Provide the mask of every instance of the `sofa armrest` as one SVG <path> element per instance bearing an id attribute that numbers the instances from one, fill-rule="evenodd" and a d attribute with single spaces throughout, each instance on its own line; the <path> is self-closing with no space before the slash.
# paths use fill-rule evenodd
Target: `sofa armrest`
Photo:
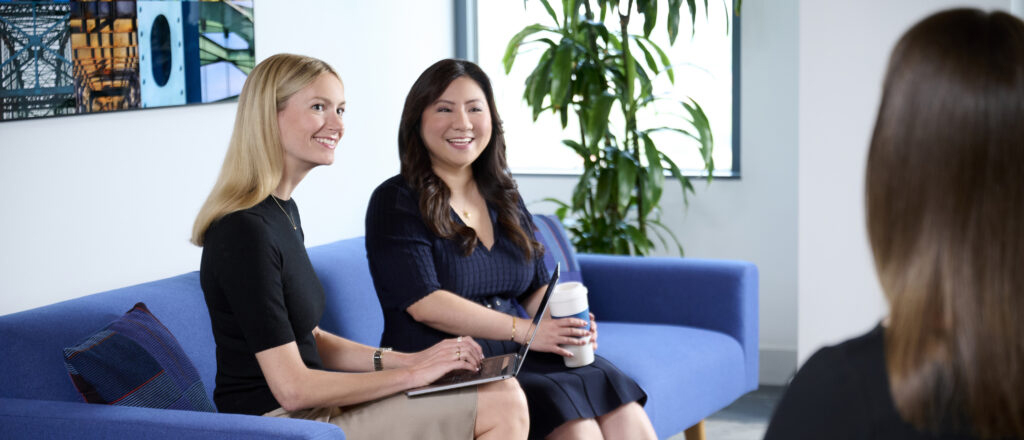
<path id="1" fill-rule="evenodd" d="M 755 264 L 740 261 L 661 257 L 639 257 L 579 254 L 578 258 L 585 283 L 589 291 L 590 308 L 598 320 L 643 323 L 653 323 L 697 327 L 716 331 L 732 336 L 744 349 L 748 387 L 756 388 L 758 379 L 758 274 Z"/>
<path id="2" fill-rule="evenodd" d="M 11 439 L 50 438 L 98 439 L 125 438 L 170 439 L 289 439 L 342 440 L 346 437 L 338 426 L 320 422 L 242 415 L 116 406 L 56 401 L 4 398 L 0 398 L 0 438 Z"/>

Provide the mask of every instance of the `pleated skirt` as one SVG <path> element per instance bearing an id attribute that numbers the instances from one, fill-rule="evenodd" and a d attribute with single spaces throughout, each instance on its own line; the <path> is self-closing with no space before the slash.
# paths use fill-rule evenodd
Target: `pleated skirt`
<path id="1" fill-rule="evenodd" d="M 527 356 L 524 365 L 517 378 L 527 398 L 530 417 L 530 439 L 542 439 L 562 424 L 575 419 L 598 417 L 608 413 L 625 404 L 636 402 L 643 406 L 646 402 L 647 396 L 637 383 L 605 358 L 595 354 L 595 361 L 587 366 L 575 368 L 566 367 L 562 357 L 556 354 L 530 351 Z M 488 356 L 519 350 L 517 344 L 505 341 L 478 340 Z"/>

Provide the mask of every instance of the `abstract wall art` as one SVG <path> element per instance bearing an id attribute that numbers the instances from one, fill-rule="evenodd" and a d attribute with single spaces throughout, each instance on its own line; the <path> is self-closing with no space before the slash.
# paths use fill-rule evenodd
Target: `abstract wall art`
<path id="1" fill-rule="evenodd" d="M 255 65 L 252 0 L 0 0 L 0 121 L 225 101 L 236 98 L 248 74 Z"/>

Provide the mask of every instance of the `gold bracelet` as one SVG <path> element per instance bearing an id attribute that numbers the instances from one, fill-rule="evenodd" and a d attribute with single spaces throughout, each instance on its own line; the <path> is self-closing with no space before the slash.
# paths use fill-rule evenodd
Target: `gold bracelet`
<path id="1" fill-rule="evenodd" d="M 512 335 L 510 339 L 511 341 L 515 342 L 516 330 L 516 317 L 512 315 Z"/>

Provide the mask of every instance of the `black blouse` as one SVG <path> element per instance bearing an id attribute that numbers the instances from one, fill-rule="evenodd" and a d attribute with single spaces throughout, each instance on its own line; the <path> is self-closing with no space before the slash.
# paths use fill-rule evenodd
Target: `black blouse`
<path id="1" fill-rule="evenodd" d="M 255 358 L 255 353 L 295 341 L 303 361 L 308 368 L 323 369 L 312 331 L 318 324 L 325 307 L 324 292 L 306 252 L 299 216 L 294 200 L 275 202 L 271 196 L 254 207 L 229 214 L 214 222 L 206 232 L 200 271 L 200 280 L 210 315 L 216 346 L 217 371 L 214 400 L 220 412 L 261 415 L 279 407 Z M 292 228 L 291 220 L 299 227 Z"/>
<path id="2" fill-rule="evenodd" d="M 834 346 L 824 348 L 812 355 L 800 369 L 780 401 L 766 432 L 765 440 L 800 439 L 958 439 L 971 439 L 975 437 L 952 433 L 930 434 L 919 431 L 900 417 L 891 395 L 884 351 L 884 329 L 880 324 L 866 334 Z"/>

